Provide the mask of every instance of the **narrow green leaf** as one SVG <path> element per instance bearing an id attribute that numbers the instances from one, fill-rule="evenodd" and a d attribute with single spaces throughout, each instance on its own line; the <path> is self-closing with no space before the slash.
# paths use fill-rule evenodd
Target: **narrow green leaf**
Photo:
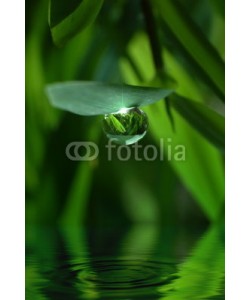
<path id="1" fill-rule="evenodd" d="M 90 190 L 93 174 L 93 168 L 90 162 L 86 162 L 79 164 L 76 173 L 71 187 L 67 199 L 66 204 L 62 213 L 61 219 L 60 220 L 61 224 L 80 225 L 84 221 L 86 214 L 86 207 Z"/>
<path id="2" fill-rule="evenodd" d="M 60 225 L 74 225 L 79 226 L 85 221 L 87 212 L 87 206 L 93 177 L 95 169 L 95 163 L 92 161 L 81 161 L 78 165 L 73 179 L 72 184 L 69 190 L 64 208 L 61 214 L 60 221 Z M 96 126 L 96 122 L 93 122 L 89 129 L 89 131 L 87 135 L 88 139 L 97 143 L 100 135 L 100 127 Z"/>
<path id="3" fill-rule="evenodd" d="M 151 104 L 168 96 L 173 92 L 172 90 L 155 88 L 124 85 L 119 85 L 96 82 L 81 82 L 73 81 L 75 82 L 56 83 L 47 86 L 46 91 L 51 104 L 56 107 L 76 114 L 88 116 L 99 115 L 117 112 L 122 108 L 126 108 L 138 106 L 145 106 Z"/>
<path id="4" fill-rule="evenodd" d="M 209 220 L 213 221 L 217 219 L 221 211 L 222 206 L 224 202 L 224 176 L 223 165 L 220 152 L 190 125 L 173 109 L 173 115 L 175 122 L 175 131 L 174 133 L 165 109 L 165 102 L 161 101 L 144 109 L 148 116 L 150 124 L 150 132 L 157 141 L 162 140 L 164 145 L 165 163 L 171 165 L 182 182 L 193 196 Z M 177 154 L 182 152 L 186 154 L 180 159 Z"/>
<path id="5" fill-rule="evenodd" d="M 206 138 L 216 146 L 220 148 L 220 149 L 224 149 L 225 145 L 225 121 L 224 117 L 202 104 L 195 102 L 183 97 L 176 94 L 172 94 L 170 98 L 165 101 L 169 101 L 173 106 L 185 120 L 197 130 Z"/>
<path id="6" fill-rule="evenodd" d="M 72 37 L 78 33 L 83 29 L 92 23 L 95 19 L 100 10 L 104 0 L 76 0 L 70 1 L 50 0 L 49 13 L 49 22 L 54 43 L 58 46 L 62 46 L 64 44 Z"/>
<path id="7" fill-rule="evenodd" d="M 175 131 L 172 130 L 172 125 L 166 112 L 165 101 L 160 101 L 145 108 L 149 121 L 149 133 L 153 136 L 157 143 L 162 139 L 164 152 L 165 155 L 163 165 L 166 164 L 166 168 L 172 167 L 176 174 L 201 208 L 210 221 L 217 220 L 222 208 L 224 204 L 224 167 L 220 152 L 180 116 L 176 110 L 172 110 L 173 117 L 175 122 Z M 164 56 L 168 63 L 171 77 L 180 79 L 180 84 L 177 88 L 179 94 L 183 95 L 200 102 L 203 97 L 203 95 L 196 84 L 175 57 L 165 51 Z M 136 61 L 137 67 L 142 75 L 146 83 L 153 77 L 154 72 L 151 61 L 146 58 L 150 53 L 147 41 L 144 35 L 139 34 L 129 44 L 131 58 Z M 133 68 L 122 60 L 123 77 L 128 83 L 136 85 L 140 83 L 133 72 Z M 186 150 L 186 159 L 183 161 L 175 160 L 175 154 L 180 150 L 179 145 L 183 145 Z M 140 51 L 143 47 L 144 51 Z M 150 85 L 153 85 L 151 80 Z"/>
<path id="8" fill-rule="evenodd" d="M 122 124 L 116 117 L 112 115 L 110 119 L 114 128 L 119 132 L 123 133 L 127 131 L 126 130 Z"/>
<path id="9" fill-rule="evenodd" d="M 225 70 L 223 61 L 216 50 L 208 40 L 203 34 L 199 28 L 193 21 L 184 9 L 177 0 L 156 0 L 152 2 L 157 6 L 157 7 L 164 20 L 165 24 L 170 32 L 171 32 L 182 47 L 182 48 L 198 65 L 211 81 L 215 87 L 218 91 L 223 101 L 224 101 L 225 85 L 225 80 L 224 76 Z"/>

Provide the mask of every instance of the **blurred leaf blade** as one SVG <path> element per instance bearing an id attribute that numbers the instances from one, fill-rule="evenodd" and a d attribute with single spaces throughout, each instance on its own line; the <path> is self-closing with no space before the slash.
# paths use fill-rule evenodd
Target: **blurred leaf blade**
<path id="1" fill-rule="evenodd" d="M 223 19 L 225 18 L 225 0 L 211 0 L 208 2 L 210 2 L 212 6 L 213 6 Z"/>
<path id="2" fill-rule="evenodd" d="M 50 0 L 49 13 L 49 22 L 54 43 L 58 46 L 62 46 L 71 38 L 93 22 L 98 14 L 102 6 L 104 0 L 86 0 L 82 1 L 78 0 L 70 1 Z"/>
<path id="3" fill-rule="evenodd" d="M 154 2 L 163 18 L 165 24 L 181 45 L 183 50 L 197 63 L 202 70 L 208 77 L 219 92 L 221 97 L 221 100 L 224 101 L 225 89 L 225 80 L 224 76 L 225 70 L 224 63 L 222 59 L 216 50 L 208 40 L 203 34 L 199 28 L 193 21 L 187 13 L 182 7 L 179 2 L 171 0 L 156 0 Z"/>
<path id="4" fill-rule="evenodd" d="M 145 111 L 148 115 L 150 125 L 149 131 L 154 139 L 158 142 L 162 139 L 164 146 L 164 156 L 166 167 L 171 166 L 176 174 L 187 189 L 191 194 L 206 216 L 211 221 L 216 220 L 224 203 L 224 168 L 220 152 L 206 139 L 202 136 L 182 117 L 173 109 L 173 115 L 175 123 L 175 132 L 173 132 L 170 120 L 168 118 L 164 101 L 160 101 L 150 106 L 145 107 Z M 203 97 L 198 87 L 189 75 L 177 61 L 175 57 L 165 52 L 169 65 L 170 75 L 176 78 L 181 78 L 182 80 L 177 88 L 178 94 L 194 99 L 199 103 Z M 150 75 L 148 72 L 151 61 L 145 62 L 144 53 L 141 52 L 142 46 L 147 50 L 148 44 L 145 36 L 141 35 L 128 46 L 134 50 L 130 52 L 131 58 L 136 59 L 137 65 L 145 80 L 153 77 L 153 69 Z M 122 60 L 123 73 L 126 79 L 130 84 L 138 84 L 139 81 L 133 72 L 133 67 Z M 178 149 L 179 145 L 184 145 L 186 156 L 184 161 L 179 161 L 175 159 L 175 149 Z M 150 84 L 155 84 L 151 79 Z M 169 154 L 168 148 L 172 149 Z M 157 82 L 158 87 L 160 82 Z"/>
<path id="5" fill-rule="evenodd" d="M 158 102 L 146 109 L 150 123 L 150 130 L 154 138 L 159 141 L 162 138 L 164 145 L 166 163 L 169 163 L 173 168 L 178 176 L 189 191 L 193 196 L 195 200 L 209 220 L 213 221 L 217 219 L 221 211 L 224 201 L 224 174 L 221 156 L 218 150 L 191 126 L 174 110 L 173 115 L 175 122 L 175 132 L 173 132 L 172 127 L 167 115 L 164 102 Z M 185 154 L 182 160 L 178 158 L 178 152 L 182 152 L 183 148 Z M 171 150 L 169 153 L 169 147 Z"/>
<path id="6" fill-rule="evenodd" d="M 123 85 L 117 85 L 98 82 L 80 82 L 75 81 L 75 82 L 56 83 L 47 86 L 46 91 L 51 104 L 56 107 L 76 114 L 88 116 L 100 115 L 117 112 L 122 108 L 126 108 L 138 106 L 143 106 L 151 104 L 161 99 L 170 95 L 173 91 L 171 90 L 146 87 Z"/>
<path id="7" fill-rule="evenodd" d="M 187 122 L 197 130 L 206 138 L 221 150 L 225 147 L 225 118 L 214 111 L 200 103 L 198 103 L 178 95 L 179 94 L 174 94 L 170 96 L 169 100 L 172 105 Z"/>
<path id="8" fill-rule="evenodd" d="M 86 221 L 87 207 L 90 192 L 95 169 L 98 163 L 98 159 L 93 161 L 82 161 L 78 162 L 78 165 L 71 185 L 69 190 L 64 208 L 61 214 L 60 221 L 60 225 L 66 225 L 71 224 L 78 226 L 82 224 L 82 222 Z M 96 125 L 96 120 L 90 126 L 88 130 L 87 137 L 88 140 L 95 141 L 97 144 L 99 139 L 100 133 L 100 127 Z"/>
<path id="9" fill-rule="evenodd" d="M 91 184 L 93 175 L 93 168 L 89 162 L 80 163 L 76 172 L 74 180 L 68 195 L 66 204 L 59 223 L 66 225 L 68 224 L 79 225 L 83 222 L 86 215 L 86 210 L 87 202 L 90 191 Z"/>

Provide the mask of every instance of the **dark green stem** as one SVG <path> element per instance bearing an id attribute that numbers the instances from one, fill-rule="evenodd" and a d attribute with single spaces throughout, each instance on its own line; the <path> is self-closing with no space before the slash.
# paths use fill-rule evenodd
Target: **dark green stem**
<path id="1" fill-rule="evenodd" d="M 160 75 L 164 70 L 164 65 L 162 57 L 161 48 L 158 37 L 156 25 L 150 2 L 147 0 L 141 0 L 141 5 L 144 16 L 147 33 L 149 38 L 155 67 L 157 72 Z"/>
<path id="2" fill-rule="evenodd" d="M 170 104 L 170 97 L 166 97 L 165 99 L 164 97 L 165 106 L 167 114 L 168 114 L 169 120 L 171 124 L 173 132 L 175 132 L 175 125 L 174 118 L 172 112 L 171 108 L 172 110 L 172 108 Z"/>

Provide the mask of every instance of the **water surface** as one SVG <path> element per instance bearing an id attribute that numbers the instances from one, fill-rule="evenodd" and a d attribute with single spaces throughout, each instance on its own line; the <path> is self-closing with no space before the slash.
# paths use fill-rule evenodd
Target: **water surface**
<path id="1" fill-rule="evenodd" d="M 108 228 L 102 229 L 70 228 L 32 227 L 27 226 L 26 241 L 26 299 L 38 300 L 53 299 L 104 299 L 160 299 L 173 300 L 224 299 L 224 230 L 218 226 L 214 226 L 205 230 L 166 228 L 162 229 L 155 226 L 135 226 L 128 229 Z"/>

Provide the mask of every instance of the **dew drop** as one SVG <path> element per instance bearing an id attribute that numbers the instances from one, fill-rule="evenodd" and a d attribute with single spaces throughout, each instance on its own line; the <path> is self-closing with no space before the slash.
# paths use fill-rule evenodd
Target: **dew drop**
<path id="1" fill-rule="evenodd" d="M 116 113 L 108 114 L 105 115 L 103 121 L 103 128 L 105 133 L 107 137 L 113 141 L 118 144 L 124 145 L 128 145 L 133 144 L 137 142 L 144 137 L 147 131 L 148 127 L 148 119 L 146 113 L 136 107 L 131 108 L 124 108 Z"/>

